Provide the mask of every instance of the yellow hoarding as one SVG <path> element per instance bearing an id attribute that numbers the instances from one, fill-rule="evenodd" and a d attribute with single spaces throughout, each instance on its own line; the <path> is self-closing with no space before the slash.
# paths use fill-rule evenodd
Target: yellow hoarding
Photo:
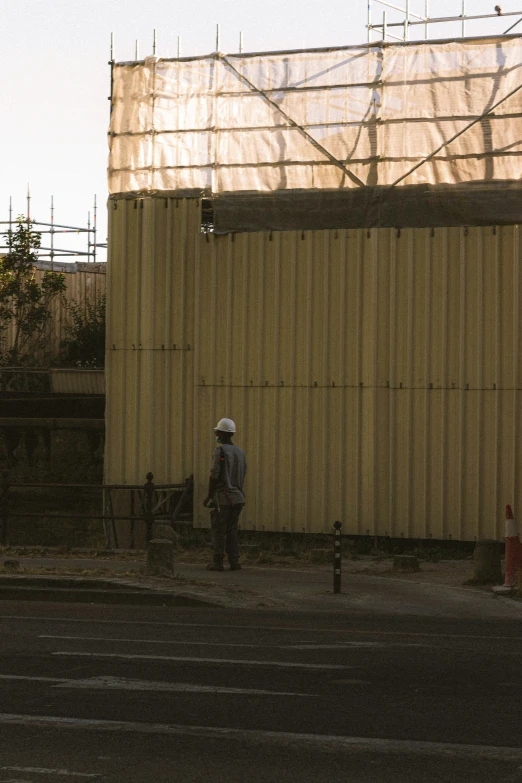
<path id="1" fill-rule="evenodd" d="M 177 482 L 195 474 L 195 525 L 208 525 L 208 513 L 202 505 L 214 443 L 212 427 L 223 415 L 234 419 L 248 460 L 244 529 L 329 533 L 336 518 L 342 520 L 344 533 L 443 539 L 502 538 L 504 504 L 521 507 L 520 245 L 520 227 L 348 230 L 213 234 L 201 233 L 201 205 L 198 199 L 150 198 L 109 201 L 108 325 L 106 482 L 138 483 L 150 469 L 159 483 Z"/>

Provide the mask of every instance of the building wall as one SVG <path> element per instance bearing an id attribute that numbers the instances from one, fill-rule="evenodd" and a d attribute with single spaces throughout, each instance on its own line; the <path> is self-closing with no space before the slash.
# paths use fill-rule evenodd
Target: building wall
<path id="1" fill-rule="evenodd" d="M 238 425 L 237 442 L 247 451 L 248 471 L 242 527 L 283 531 L 330 532 L 334 520 L 341 519 L 345 533 L 464 540 L 503 536 L 503 504 L 521 505 L 520 386 L 520 227 L 392 230 L 388 229 L 204 235 L 200 232 L 200 203 L 195 199 L 111 200 L 109 233 L 106 482 L 137 483 L 151 469 L 157 482 L 177 482 L 194 472 L 196 481 L 195 524 L 208 525 L 208 514 L 202 506 L 214 442 L 212 428 L 221 416 L 231 416 Z"/>

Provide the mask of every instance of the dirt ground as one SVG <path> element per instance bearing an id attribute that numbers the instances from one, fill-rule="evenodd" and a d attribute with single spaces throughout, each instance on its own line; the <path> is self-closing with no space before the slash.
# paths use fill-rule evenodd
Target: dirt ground
<path id="1" fill-rule="evenodd" d="M 363 574 L 386 577 L 393 579 L 406 579 L 416 582 L 444 584 L 450 586 L 463 586 L 472 576 L 473 565 L 471 557 L 457 560 L 440 560 L 436 562 L 419 560 L 419 570 L 411 573 L 393 571 L 393 557 L 369 555 L 344 555 L 342 560 L 343 574 Z M 36 564 L 34 569 L 25 562 L 22 570 L 26 573 L 46 573 L 57 572 L 64 574 L 68 572 L 67 560 L 95 560 L 104 564 L 103 572 L 104 576 L 122 574 L 116 567 L 117 561 L 140 564 L 145 568 L 146 558 L 145 552 L 133 550 L 110 551 L 106 550 L 59 550 L 48 548 L 0 547 L 0 558 L 25 558 L 37 560 L 41 558 L 51 558 L 59 562 L 55 568 L 39 568 Z M 290 557 L 275 553 L 263 553 L 260 557 L 252 558 L 243 556 L 242 561 L 246 567 L 310 570 L 314 571 L 330 564 L 311 563 L 307 553 L 299 553 Z M 196 549 L 175 549 L 175 563 L 184 564 L 206 564 L 211 559 L 207 548 Z M 85 569 L 71 568 L 70 573 L 86 575 L 99 574 L 97 570 L 87 563 Z M 114 572 L 109 565 L 111 561 L 115 563 Z"/>
<path id="2" fill-rule="evenodd" d="M 263 553 L 257 558 L 243 556 L 243 571 L 238 574 L 210 574 L 204 567 L 210 560 L 208 548 L 176 550 L 174 558 L 174 574 L 161 577 L 150 577 L 145 573 L 146 560 L 144 551 L 112 552 L 91 550 L 58 552 L 46 549 L 0 548 L 0 574 L 16 576 L 49 576 L 56 580 L 63 576 L 116 580 L 124 589 L 133 585 L 153 590 L 168 591 L 195 596 L 225 607 L 247 608 L 258 607 L 281 609 L 300 605 L 300 595 L 318 598 L 324 591 L 325 577 L 330 588 L 331 563 L 310 563 L 309 552 L 295 553 L 291 556 L 280 553 Z M 430 587 L 459 588 L 471 595 L 478 591 L 492 595 L 491 585 L 480 586 L 468 584 L 473 572 L 472 557 L 433 561 L 419 559 L 419 570 L 410 573 L 393 571 L 393 557 L 381 554 L 353 555 L 346 553 L 342 562 L 343 587 L 351 575 L 357 577 L 358 590 L 366 591 L 364 577 L 369 577 L 367 588 L 387 593 L 386 581 L 397 582 L 396 589 L 408 582 Z M 2 566 L 5 558 L 19 560 L 19 568 L 11 568 Z M 522 600 L 522 590 L 511 597 Z M 397 590 L 390 585 L 391 593 Z M 374 582 L 377 576 L 379 586 Z"/>

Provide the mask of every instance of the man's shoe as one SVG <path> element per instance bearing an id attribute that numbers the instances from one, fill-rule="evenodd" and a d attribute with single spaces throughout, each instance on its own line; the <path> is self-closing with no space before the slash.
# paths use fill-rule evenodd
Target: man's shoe
<path id="1" fill-rule="evenodd" d="M 210 563 L 206 566 L 206 570 L 211 571 L 224 572 L 224 567 L 222 564 Z"/>
<path id="2" fill-rule="evenodd" d="M 237 563 L 232 563 L 234 564 L 230 564 L 230 571 L 236 571 L 241 570 L 242 567 L 241 564 Z"/>

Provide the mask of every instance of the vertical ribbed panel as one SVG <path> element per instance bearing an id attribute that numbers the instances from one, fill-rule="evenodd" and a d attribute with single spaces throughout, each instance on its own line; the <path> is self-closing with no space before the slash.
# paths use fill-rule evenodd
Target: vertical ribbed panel
<path id="1" fill-rule="evenodd" d="M 193 414 L 194 260 L 200 222 L 199 203 L 193 200 L 148 199 L 109 202 L 110 261 L 108 265 L 107 287 L 110 304 L 107 326 L 107 357 L 106 376 L 107 394 L 106 417 L 107 433 L 105 475 L 107 483 L 141 483 L 148 471 L 152 471 L 157 482 L 179 482 L 192 474 L 194 461 Z"/>
<path id="2" fill-rule="evenodd" d="M 202 505 L 214 443 L 212 428 L 221 416 L 233 417 L 248 458 L 247 499 L 242 526 L 270 530 L 326 532 L 340 518 L 346 533 L 465 539 L 503 537 L 503 506 L 507 501 L 522 509 L 520 423 L 520 236 L 519 227 L 267 233 L 201 235 L 199 204 L 194 200 L 155 199 L 110 201 L 109 327 L 106 480 L 115 483 L 140 481 L 150 468 L 158 481 L 180 481 L 194 471 L 196 482 L 195 523 L 209 524 Z"/>

